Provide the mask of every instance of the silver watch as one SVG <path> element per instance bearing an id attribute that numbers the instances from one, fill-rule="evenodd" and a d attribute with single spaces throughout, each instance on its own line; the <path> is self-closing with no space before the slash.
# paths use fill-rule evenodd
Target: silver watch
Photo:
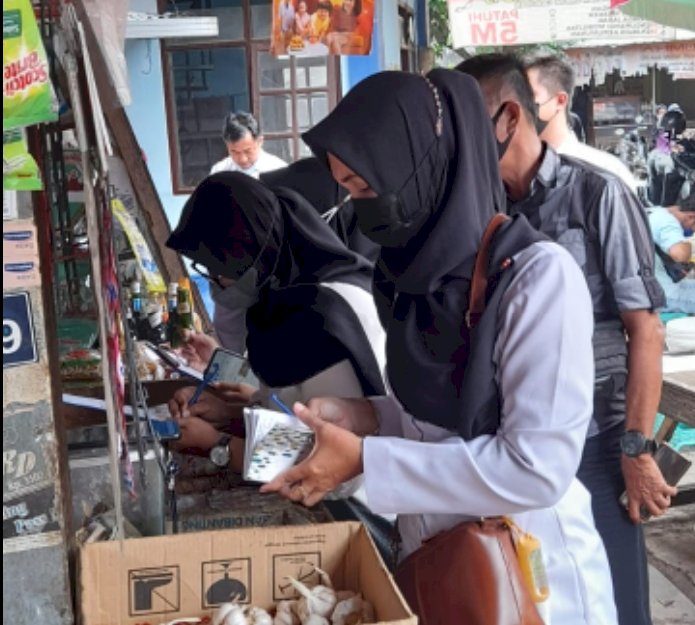
<path id="1" fill-rule="evenodd" d="M 228 465 L 230 461 L 229 443 L 232 437 L 225 435 L 220 438 L 214 447 L 213 446 L 209 453 L 209 458 L 217 467 L 224 467 Z"/>

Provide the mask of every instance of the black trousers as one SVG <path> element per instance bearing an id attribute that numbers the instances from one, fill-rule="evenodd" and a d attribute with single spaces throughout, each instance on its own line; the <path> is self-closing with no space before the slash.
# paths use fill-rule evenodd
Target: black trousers
<path id="1" fill-rule="evenodd" d="M 619 497 L 624 491 L 624 482 L 621 469 L 621 452 L 619 442 L 624 429 L 623 422 L 587 440 L 578 474 L 579 479 L 592 494 L 592 508 L 597 529 L 603 540 L 607 553 L 613 581 L 614 593 L 620 625 L 651 625 L 649 586 L 646 549 L 642 527 L 632 523 L 625 509 L 619 502 Z"/>

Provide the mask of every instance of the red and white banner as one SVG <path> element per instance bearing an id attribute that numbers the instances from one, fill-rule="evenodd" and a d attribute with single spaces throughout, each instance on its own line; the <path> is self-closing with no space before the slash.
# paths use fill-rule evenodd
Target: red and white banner
<path id="1" fill-rule="evenodd" d="M 676 29 L 626 15 L 616 9 L 612 9 L 609 0 L 448 0 L 451 31 L 455 48 L 485 46 L 511 46 L 536 43 L 563 42 L 583 42 L 590 41 L 592 45 L 604 45 L 681 40 L 695 38 L 695 33 Z"/>

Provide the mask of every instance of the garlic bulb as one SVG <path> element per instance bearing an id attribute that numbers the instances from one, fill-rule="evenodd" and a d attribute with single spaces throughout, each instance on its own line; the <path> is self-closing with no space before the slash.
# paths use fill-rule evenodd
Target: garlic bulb
<path id="1" fill-rule="evenodd" d="M 320 584 L 311 589 L 301 582 L 290 576 L 286 577 L 302 596 L 296 603 L 295 608 L 297 614 L 303 624 L 310 614 L 318 614 L 319 616 L 328 617 L 334 608 L 336 603 L 336 594 L 333 589 Z"/>
<path id="2" fill-rule="evenodd" d="M 331 616 L 332 625 L 350 625 L 374 623 L 374 611 L 372 605 L 367 601 L 362 598 L 361 594 L 353 594 L 353 596 L 338 602 Z"/>
<path id="3" fill-rule="evenodd" d="M 212 625 L 248 625 L 248 621 L 244 612 L 244 610 L 240 605 L 233 603 L 225 603 L 220 605 L 217 611 L 213 616 Z"/>
<path id="4" fill-rule="evenodd" d="M 248 625 L 273 625 L 272 619 L 268 612 L 260 607 L 252 606 L 247 609 L 247 621 Z"/>
<path id="5" fill-rule="evenodd" d="M 348 599 L 349 599 L 359 594 L 352 591 L 346 590 L 342 590 L 340 591 L 336 591 L 336 604 Z"/>
<path id="6" fill-rule="evenodd" d="M 276 607 L 276 613 L 273 621 L 273 625 L 299 625 L 300 623 L 299 617 L 294 613 L 294 601 L 288 601 L 279 601 Z"/>
<path id="7" fill-rule="evenodd" d="M 376 623 L 376 618 L 375 611 L 373 605 L 369 602 L 363 599 L 362 602 L 361 619 L 361 623 L 365 624 Z"/>
<path id="8" fill-rule="evenodd" d="M 326 618 L 317 614 L 310 614 L 306 619 L 302 621 L 302 625 L 330 625 L 330 621 Z"/>

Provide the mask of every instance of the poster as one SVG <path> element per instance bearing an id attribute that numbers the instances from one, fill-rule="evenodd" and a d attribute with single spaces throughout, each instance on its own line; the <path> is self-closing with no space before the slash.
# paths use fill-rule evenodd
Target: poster
<path id="1" fill-rule="evenodd" d="M 473 46 L 511 46 L 536 43 L 563 42 L 589 42 L 587 46 L 664 41 L 693 38 L 695 33 L 669 27 L 626 15 L 617 9 L 611 9 L 608 0 L 489 0 L 448 0 L 451 30 L 455 48 Z"/>
<path id="2" fill-rule="evenodd" d="M 277 56 L 292 55 L 302 57 L 334 55 L 367 55 L 371 51 L 375 4 L 377 0 L 273 0 L 272 52 Z"/>

